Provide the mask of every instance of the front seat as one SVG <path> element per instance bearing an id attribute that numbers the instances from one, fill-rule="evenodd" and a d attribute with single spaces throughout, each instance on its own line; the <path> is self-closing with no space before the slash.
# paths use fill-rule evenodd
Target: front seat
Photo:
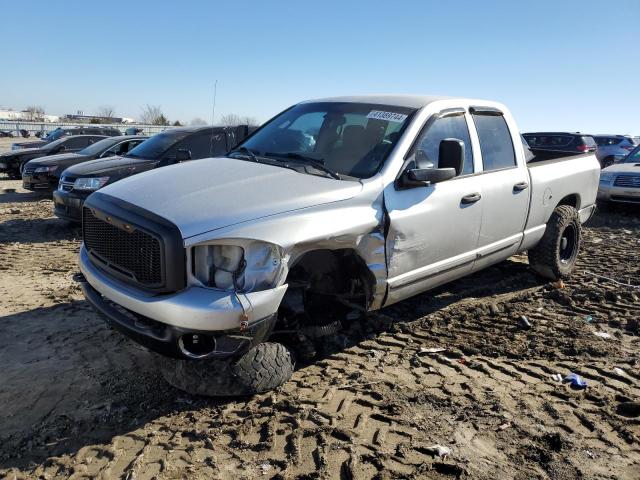
<path id="1" fill-rule="evenodd" d="M 327 166 L 332 169 L 341 172 L 350 172 L 368 151 L 368 145 L 365 136 L 365 128 L 360 125 L 350 125 L 343 128 L 341 145 L 334 150 L 328 160 Z"/>

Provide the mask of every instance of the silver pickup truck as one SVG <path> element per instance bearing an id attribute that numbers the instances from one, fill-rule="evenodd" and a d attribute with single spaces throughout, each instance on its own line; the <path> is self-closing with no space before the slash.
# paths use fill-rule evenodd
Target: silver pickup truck
<path id="1" fill-rule="evenodd" d="M 319 342 L 335 335 L 352 317 L 381 308 L 499 262 L 527 250 L 532 268 L 543 276 L 553 280 L 571 275 L 580 248 L 581 226 L 594 213 L 600 166 L 594 155 L 536 159 L 522 142 L 515 122 L 505 106 L 491 101 L 419 96 L 359 96 L 301 102 L 273 118 L 224 157 L 193 161 L 130 177 L 91 195 L 84 206 L 79 278 L 88 301 L 118 330 L 156 353 L 163 374 L 171 384 L 188 391 L 212 395 L 259 392 L 276 387 L 291 376 L 295 358 L 310 358 Z"/>

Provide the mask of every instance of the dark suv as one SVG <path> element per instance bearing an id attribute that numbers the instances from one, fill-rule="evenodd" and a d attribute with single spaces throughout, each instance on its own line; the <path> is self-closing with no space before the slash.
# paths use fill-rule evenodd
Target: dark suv
<path id="1" fill-rule="evenodd" d="M 48 143 L 55 141 L 68 136 L 83 135 L 117 136 L 123 135 L 117 128 L 111 127 L 87 126 L 86 127 L 58 128 L 47 134 L 42 140 L 33 142 L 15 143 L 12 146 L 12 150 L 19 150 L 25 148 L 37 148 L 43 146 Z"/>
<path id="2" fill-rule="evenodd" d="M 560 152 L 580 154 L 591 153 L 596 151 L 597 145 L 592 136 L 582 134 L 579 132 L 572 133 L 564 132 L 533 132 L 523 134 L 530 148 L 537 157 L 544 157 L 545 152 Z"/>
<path id="3" fill-rule="evenodd" d="M 148 139 L 123 156 L 112 157 L 107 159 L 99 159 L 81 163 L 70 167 L 62 172 L 59 187 L 53 194 L 56 216 L 72 222 L 82 222 L 82 206 L 85 200 L 90 194 L 106 185 L 130 176 L 153 169 L 194 159 L 222 156 L 245 138 L 255 127 L 239 126 L 237 127 L 201 127 L 179 128 L 164 131 Z"/>

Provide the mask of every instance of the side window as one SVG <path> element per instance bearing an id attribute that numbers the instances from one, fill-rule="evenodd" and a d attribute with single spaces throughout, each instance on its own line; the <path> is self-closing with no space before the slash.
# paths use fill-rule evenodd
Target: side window
<path id="1" fill-rule="evenodd" d="M 205 133 L 193 137 L 189 137 L 183 141 L 183 145 L 178 148 L 183 148 L 191 151 L 191 155 L 192 159 L 206 158 L 214 155 L 215 145 L 221 136 L 224 141 L 224 134 L 216 133 L 218 134 L 213 134 L 213 139 L 211 133 Z M 226 153 L 226 148 L 225 148 L 222 153 Z M 213 147 L 211 146 L 213 141 Z"/>
<path id="2" fill-rule="evenodd" d="M 142 142 L 144 140 L 131 140 L 133 141 L 129 141 L 122 144 L 122 151 L 121 155 L 125 155 L 124 154 L 129 152 L 130 151 Z"/>
<path id="3" fill-rule="evenodd" d="M 462 175 L 473 174 L 473 153 L 467 123 L 464 115 L 449 116 L 436 119 L 419 138 L 417 149 L 424 151 L 429 163 L 421 168 L 429 168 L 431 163 L 433 168 L 438 168 L 439 149 L 441 141 L 448 138 L 455 138 L 463 141 L 465 148 L 465 157 L 462 171 Z"/>
<path id="4" fill-rule="evenodd" d="M 226 139 L 226 133 L 221 133 L 213 136 L 210 155 L 213 156 L 222 156 L 228 151 Z"/>
<path id="5" fill-rule="evenodd" d="M 88 145 L 88 137 L 80 136 L 71 136 L 65 143 L 65 148 L 69 150 L 82 149 Z"/>
<path id="6" fill-rule="evenodd" d="M 483 163 L 484 171 L 488 171 L 514 167 L 516 164 L 515 154 L 509 129 L 502 115 L 493 115 L 473 114 L 473 118 L 478 134 Z"/>

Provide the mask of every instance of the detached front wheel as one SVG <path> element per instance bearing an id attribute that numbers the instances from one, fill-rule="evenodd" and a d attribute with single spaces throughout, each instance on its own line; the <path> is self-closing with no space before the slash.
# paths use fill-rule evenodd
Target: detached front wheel
<path id="1" fill-rule="evenodd" d="M 165 380 L 173 386 L 191 394 L 211 396 L 227 396 L 250 395 L 275 389 L 289 380 L 293 373 L 295 364 L 290 351 L 283 344 L 266 342 L 256 345 L 239 358 L 232 361 L 218 360 L 180 360 L 157 355 L 160 370 Z"/>
<path id="2" fill-rule="evenodd" d="M 529 263 L 533 270 L 540 275 L 551 280 L 557 280 L 570 277 L 575 265 L 580 248 L 582 232 L 578 212 L 574 207 L 567 205 L 560 205 L 554 211 L 549 220 L 543 237 L 535 248 L 528 251 Z"/>

